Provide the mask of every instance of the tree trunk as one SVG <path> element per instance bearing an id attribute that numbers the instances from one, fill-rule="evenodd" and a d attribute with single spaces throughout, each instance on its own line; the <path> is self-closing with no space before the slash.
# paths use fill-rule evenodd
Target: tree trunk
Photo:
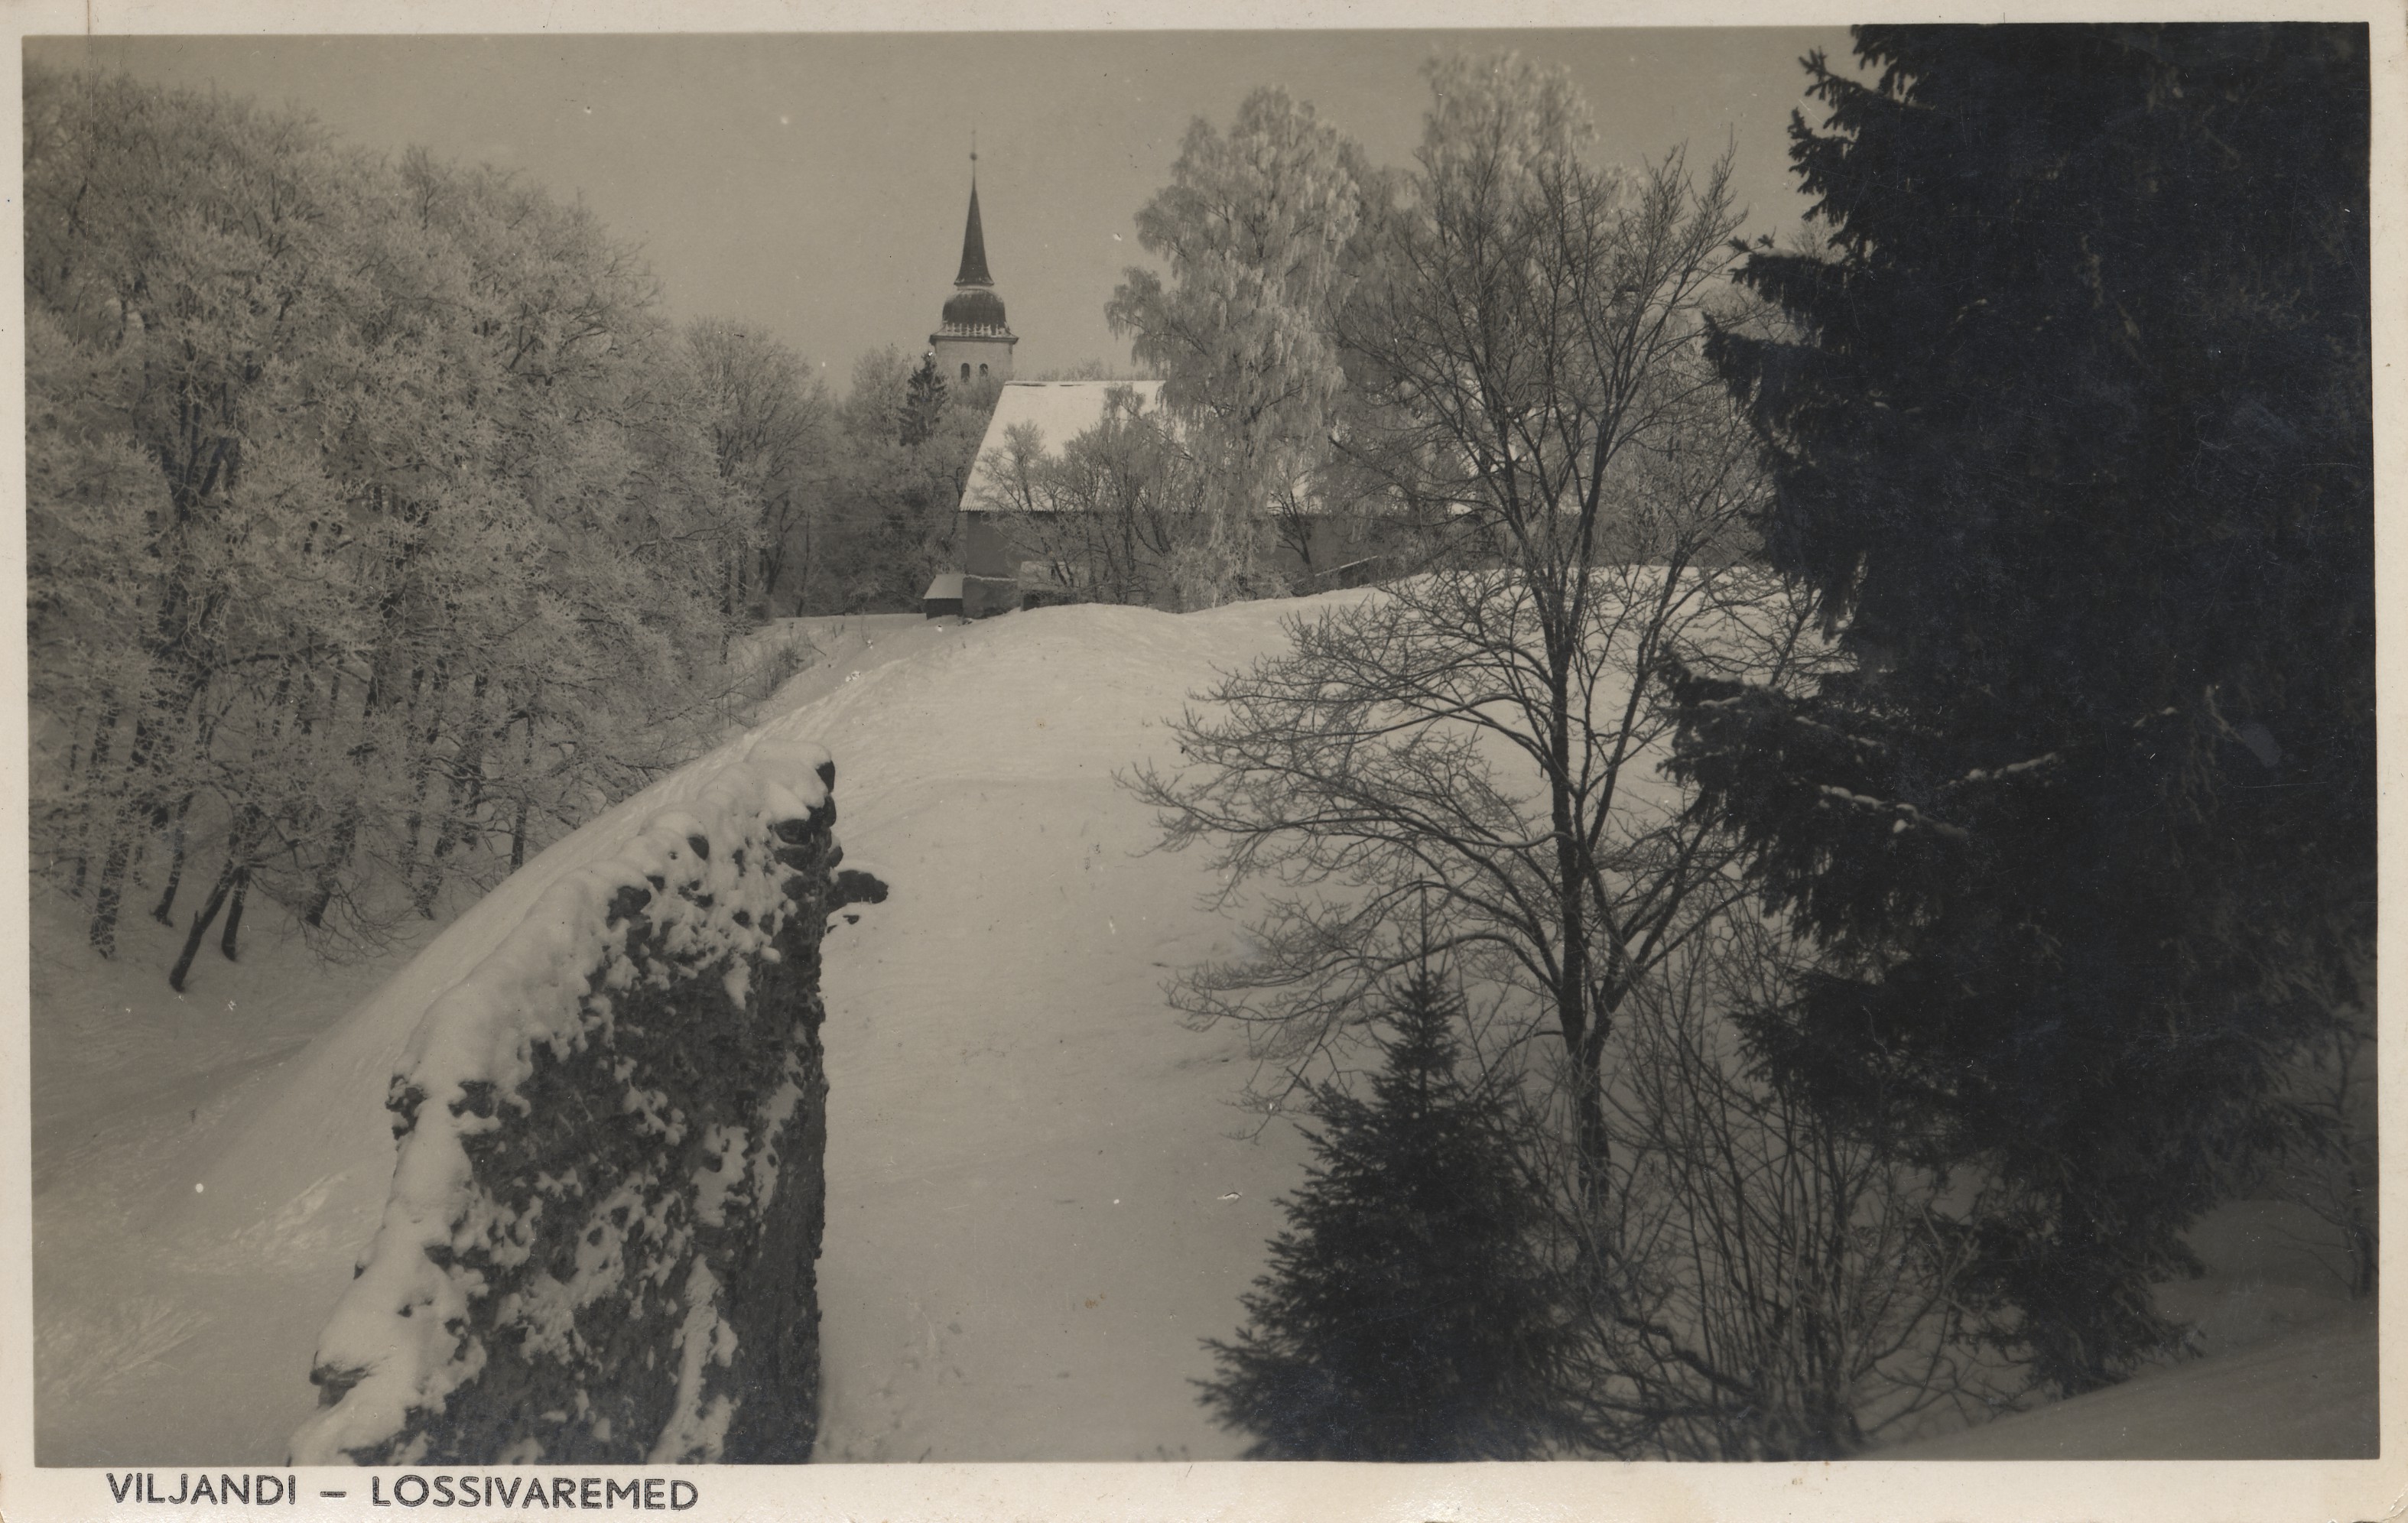
<path id="1" fill-rule="evenodd" d="M 88 781 L 96 791 L 104 774 L 109 750 L 109 743 L 122 715 L 121 706 L 113 696 L 105 705 L 95 727 L 85 775 Z M 89 850 L 78 854 L 74 870 L 71 892 L 79 898 L 83 894 L 86 880 Z"/>
<path id="2" fill-rule="evenodd" d="M 526 781 L 522 786 L 515 812 L 511 842 L 510 869 L 514 873 L 524 864 L 526 833 L 531 796 L 526 790 L 533 785 L 536 718 L 531 714 L 527 718 L 527 738 L 525 751 L 525 764 Z"/>
<path id="3" fill-rule="evenodd" d="M 90 945 L 104 960 L 114 956 L 114 930 L 122 898 L 122 886 L 131 845 L 125 834 L 126 827 L 122 821 L 105 857 L 94 902 L 93 915 L 87 932 Z"/>
<path id="4" fill-rule="evenodd" d="M 182 993 L 193 963 L 210 926 L 223 907 L 241 871 L 247 832 L 238 828 L 229 846 L 229 855 L 210 895 L 200 911 L 195 914 L 179 956 L 169 975 L 170 989 Z"/>
<path id="5" fill-rule="evenodd" d="M 474 814 L 480 807 L 486 744 L 485 701 L 490 678 L 481 673 L 473 680 L 470 710 L 464 730 L 467 742 L 447 783 L 445 813 L 438 829 L 432 854 L 434 871 L 421 890 L 420 912 L 431 918 L 431 904 L 439 888 L 441 864 L 453 847 L 472 834 Z"/>
<path id="6" fill-rule="evenodd" d="M 1603 1182 L 1609 1153 L 1608 1131 L 1597 1059 L 1607 1034 L 1589 1008 L 1586 884 L 1582 840 L 1570 780 L 1572 774 L 1570 651 L 1569 647 L 1550 651 L 1549 736 L 1551 821 L 1555 836 L 1558 929 L 1562 941 L 1560 979 L 1555 994 L 1559 1028 L 1573 1072 L 1578 1175 L 1584 1194 L 1593 1205 Z"/>
<path id="7" fill-rule="evenodd" d="M 362 807 L 357 795 L 346 801 L 338 813 L 332 846 L 318 868 L 316 891 L 303 916 L 304 923 L 312 930 L 321 928 L 337 886 L 338 875 L 347 864 L 352 852 Z M 375 711 L 378 690 L 376 673 L 382 660 L 380 656 L 372 656 L 368 663 L 370 675 L 365 684 L 359 720 L 364 735 Z M 343 673 L 338 662 L 330 673 L 324 717 L 330 730 L 337 729 Z M 365 786 L 355 779 L 352 787 Z"/>
<path id="8" fill-rule="evenodd" d="M 221 940 L 221 952 L 228 961 L 236 961 L 238 932 L 242 918 L 251 868 L 247 864 L 237 872 L 235 878 L 226 921 Z"/>
<path id="9" fill-rule="evenodd" d="M 319 871 L 317 890 L 304 917 L 305 924 L 313 930 L 322 927 L 324 916 L 337 890 L 340 873 L 348 863 L 354 847 L 360 818 L 359 805 L 354 802 L 346 806 L 337 825 L 333 846 Z"/>
<path id="10" fill-rule="evenodd" d="M 164 926 L 172 927 L 172 911 L 185 861 L 187 841 L 186 825 L 189 811 L 194 792 L 188 789 L 176 808 L 171 832 L 171 859 L 162 897 L 151 913 L 154 919 Z"/>
<path id="11" fill-rule="evenodd" d="M 266 833 L 267 818 L 254 806 L 247 812 L 251 828 L 242 842 L 229 843 L 239 847 L 243 855 L 234 878 L 228 917 L 221 943 L 222 954 L 229 961 L 236 960 L 239 931 L 251 868 L 248 854 L 251 847 L 263 841 Z M 269 705 L 270 719 L 265 745 L 272 745 L 280 736 L 288 717 L 294 670 L 294 662 L 288 660 L 283 665 L 280 680 Z M 251 759 L 254 769 L 263 764 L 265 746 L 254 743 Z"/>
<path id="12" fill-rule="evenodd" d="M 740 548 L 729 557 L 727 570 L 723 584 L 724 615 L 722 624 L 720 662 L 724 668 L 729 659 L 734 633 L 738 623 L 744 557 Z"/>
<path id="13" fill-rule="evenodd" d="M 93 915 L 88 930 L 88 942 L 104 959 L 113 957 L 115 927 L 123 894 L 123 885 L 133 848 L 131 822 L 122 814 L 119 815 L 95 893 Z M 139 777 L 147 765 L 155 731 L 148 715 L 137 719 L 128 755 L 127 776 Z"/>
<path id="14" fill-rule="evenodd" d="M 438 659 L 426 689 L 429 716 L 420 753 L 410 768 L 412 779 L 409 809 L 406 817 L 406 837 L 400 862 L 402 881 L 412 885 L 415 905 L 422 917 L 432 918 L 431 899 L 418 883 L 421 847 L 423 837 L 424 811 L 435 758 L 435 747 L 440 739 L 443 717 L 442 697 L 448 686 L 448 666 Z"/>

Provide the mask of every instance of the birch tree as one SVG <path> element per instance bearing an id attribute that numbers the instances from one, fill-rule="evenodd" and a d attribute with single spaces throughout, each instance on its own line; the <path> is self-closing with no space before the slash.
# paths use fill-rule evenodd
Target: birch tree
<path id="1" fill-rule="evenodd" d="M 1281 90 L 1249 93 L 1226 136 L 1200 119 L 1190 127 L 1168 184 L 1137 214 L 1140 243 L 1168 264 L 1168 279 L 1145 268 L 1130 267 L 1106 310 L 1116 334 L 1132 336 L 1134 358 L 1163 376 L 1163 398 L 1203 489 L 1196 511 L 1171 552 L 1170 575 L 1180 606 L 1199 607 L 1268 588 L 1262 524 L 1283 523 L 1295 530 L 1316 509 L 1316 475 L 1327 456 L 1345 379 L 1330 315 L 1344 301 L 1363 260 L 1382 183 L 1354 144 Z M 1287 537 L 1310 561 L 1310 534 L 1292 532 Z"/>

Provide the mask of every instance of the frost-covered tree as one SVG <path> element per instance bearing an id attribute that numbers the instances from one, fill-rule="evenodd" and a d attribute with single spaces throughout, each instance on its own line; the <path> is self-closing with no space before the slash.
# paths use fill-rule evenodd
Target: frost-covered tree
<path id="1" fill-rule="evenodd" d="M 143 505 L 139 531 L 119 517 L 111 563 L 39 564 L 36 605 L 62 606 L 86 591 L 69 580 L 105 576 L 129 614 L 116 637 L 93 626 L 37 628 L 36 702 L 47 724 L 65 729 L 66 766 L 37 769 L 36 795 L 47 800 L 44 854 L 69 860 L 68 885 L 90 893 L 92 944 L 108 953 L 139 849 L 165 847 L 165 890 L 152 914 L 170 917 L 197 809 L 227 844 L 221 900 L 272 841 L 272 821 L 305 803 L 313 782 L 301 771 L 249 766 L 297 734 L 298 674 L 359 627 L 348 567 L 319 574 L 337 531 L 314 435 L 311 392 L 326 382 L 296 362 L 342 344 L 356 292 L 346 256 L 359 225 L 344 192 L 364 168 L 302 127 L 228 101 L 171 97 L 127 82 L 36 73 L 28 82 L 28 301 L 59 343 L 32 356 L 37 434 L 64 423 L 71 434 L 28 440 L 37 461 L 63 444 L 86 460 L 130 455 L 149 461 L 158 487 L 119 499 Z M 89 544 L 95 502 L 43 492 L 27 505 L 36 544 L 62 531 Z M 82 664 L 95 639 L 117 648 L 96 671 Z"/>
<path id="2" fill-rule="evenodd" d="M 375 937 L 400 914 L 429 913 L 447 881 L 487 882 L 539 843 L 686 756 L 721 721 L 706 675 L 726 627 L 727 569 L 752 532 L 750 505 L 723 481 L 690 369 L 658 314 L 650 277 L 588 216 L 504 175 L 410 154 L 394 163 L 346 150 L 314 127 L 225 97 L 180 95 L 118 78 L 32 70 L 26 102 L 32 586 L 37 857 L 89 904 L 91 944 L 106 956 L 137 881 L 155 918 L 172 922 L 188 878 L 200 896 L 174 976 L 180 983 L 211 929 L 233 957 L 248 897 L 265 892 L 336 943 Z"/>
<path id="3" fill-rule="evenodd" d="M 731 614 L 749 602 L 757 570 L 757 595 L 766 602 L 775 599 L 788 575 L 807 582 L 823 527 L 816 511 L 823 499 L 817 488 L 828 470 L 832 422 L 825 387 L 787 346 L 734 322 L 707 319 L 689 324 L 682 334 L 699 382 L 713 449 L 723 481 L 744 501 L 753 523 L 755 559 L 731 568 Z"/>
<path id="4" fill-rule="evenodd" d="M 923 356 L 922 363 L 908 377 L 898 420 L 899 442 L 907 448 L 922 446 L 936 434 L 940 424 L 947 399 L 947 386 L 931 352 Z"/>
<path id="5" fill-rule="evenodd" d="M 949 386 L 929 362 L 917 371 L 891 346 L 858 358 L 845 396 L 836 410 L 833 453 L 824 484 L 823 551 L 817 584 L 805 589 L 803 608 L 816 613 L 914 609 L 931 576 L 958 563 L 956 535 L 960 503 L 1001 383 L 991 379 Z"/>
<path id="6" fill-rule="evenodd" d="M 1168 568 L 1182 606 L 1206 606 L 1267 585 L 1261 523 L 1268 518 L 1311 565 L 1310 519 L 1329 507 L 1320 477 L 1341 406 L 1345 379 L 1332 321 L 1366 259 L 1382 182 L 1354 144 L 1281 90 L 1250 93 L 1226 136 L 1200 119 L 1190 126 L 1168 184 L 1137 213 L 1139 241 L 1168 265 L 1168 278 L 1142 267 L 1129 268 L 1106 310 L 1116 334 L 1132 337 L 1135 359 L 1163 377 L 1163 397 L 1202 492 L 1194 511 L 1180 521 Z"/>
<path id="7" fill-rule="evenodd" d="M 1363 1098 L 1334 1083 L 1313 1087 L 1311 1107 L 1320 1130 L 1307 1129 L 1316 1160 L 1304 1186 L 1283 1204 L 1289 1226 L 1271 1242 L 1269 1271 L 1241 1301 L 1250 1319 L 1232 1343 L 1209 1342 L 1221 1370 L 1201 1397 L 1224 1424 L 1254 1436 L 1246 1458 L 1339 1460 L 1531 1459 L 1543 1454 L 1557 1425 L 1550 1405 L 1563 1344 L 1537 1243 L 1541 1216 L 1520 1172 L 1501 1096 L 1460 1072 L 1460 1000 L 1426 963 L 1406 977 L 1387 1007 L 1383 1065 Z"/>

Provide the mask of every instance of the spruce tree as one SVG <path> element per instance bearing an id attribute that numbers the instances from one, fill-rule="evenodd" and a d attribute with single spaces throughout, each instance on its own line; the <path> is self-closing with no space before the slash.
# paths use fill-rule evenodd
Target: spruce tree
<path id="1" fill-rule="evenodd" d="M 1740 278 L 1791 316 L 1788 336 L 1722 334 L 1715 358 L 1754 409 L 1776 477 L 1766 537 L 1778 566 L 1815 591 L 1854 662 L 1802 699 L 1703 677 L 1684 683 L 1676 768 L 1745 843 L 1767 897 L 1831 954 L 1803 997 L 1750 1032 L 1776 1076 L 1831 1115 L 1910 1142 L 1928 1166 L 1982 1188 L 1962 1223 L 2000 1339 L 2067 1391 L 2115 1379 L 2170 1334 L 2148 1287 L 2187 1267 L 2181 1234 L 2248 1155 L 2280 1140 L 2290 1119 L 2274 1097 L 2285 1058 L 2370 988 L 2374 874 L 2373 593 L 2368 235 L 2368 33 L 2362 24 L 2358 25 L 1858 27 L 1864 81 L 1809 60 L 1828 130 L 1793 121 L 1794 161 L 1830 237 L 1819 252 L 1756 251 Z"/>
<path id="2" fill-rule="evenodd" d="M 1549 1378 L 1556 1343 L 1546 1284 L 1532 1246 L 1539 1208 L 1518 1169 L 1498 1094 L 1461 1077 L 1452 1026 L 1462 1007 L 1426 965 L 1412 973 L 1392 1007 L 1383 1063 L 1367 1101 L 1333 1084 L 1312 1088 L 1316 1165 L 1285 1208 L 1289 1225 L 1270 1244 L 1270 1270 L 1241 1301 L 1251 1321 L 1231 1344 L 1208 1339 L 1222 1371 L 1201 1397 L 1226 1426 L 1254 1435 L 1247 1458 L 1345 1460 L 1462 1460 L 1535 1458 L 1546 1447 Z"/>

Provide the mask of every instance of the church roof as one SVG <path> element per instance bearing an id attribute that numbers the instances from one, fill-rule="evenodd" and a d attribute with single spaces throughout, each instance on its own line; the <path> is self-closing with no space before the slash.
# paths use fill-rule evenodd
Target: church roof
<path id="1" fill-rule="evenodd" d="M 991 286 L 993 282 L 986 261 L 977 191 L 974 181 L 971 189 L 960 267 L 954 283 L 958 286 Z"/>
<path id="2" fill-rule="evenodd" d="M 1010 382 L 1002 387 L 969 474 L 964 507 L 977 509 L 991 458 L 999 472 L 1009 459 L 1007 440 L 1010 429 L 1023 424 L 1035 425 L 1044 452 L 1054 455 L 1071 439 L 1094 427 L 1103 420 L 1108 394 L 1119 388 L 1134 392 L 1143 410 L 1150 411 L 1157 405 L 1161 382 L 1154 380 L 1129 381 Z"/>
<path id="3" fill-rule="evenodd" d="M 1099 424 L 1112 391 L 1124 390 L 1134 394 L 1140 411 L 1152 416 L 1161 407 L 1159 380 L 1101 380 L 1064 382 L 1009 382 L 1003 385 L 968 476 L 960 505 L 965 512 L 1012 511 L 1013 505 L 1002 485 L 1010 476 L 1010 433 L 1020 425 L 1034 425 L 1042 455 L 1054 458 L 1070 440 Z M 1322 512 L 1318 498 L 1309 498 L 1300 506 L 1307 515 Z"/>

